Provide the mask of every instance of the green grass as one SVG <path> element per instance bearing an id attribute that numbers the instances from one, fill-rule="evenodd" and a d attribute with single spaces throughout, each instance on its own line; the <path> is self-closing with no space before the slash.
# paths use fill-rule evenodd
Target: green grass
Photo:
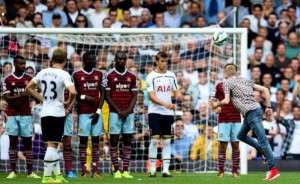
<path id="1" fill-rule="evenodd" d="M 113 179 L 113 176 L 110 174 L 102 174 L 103 178 L 101 179 L 88 178 L 82 179 L 73 180 L 69 179 L 70 184 L 106 184 L 168 184 L 254 184 L 267 183 L 261 180 L 265 177 L 265 173 L 261 172 L 252 172 L 247 175 L 243 175 L 239 178 L 233 178 L 229 174 L 222 178 L 217 178 L 215 174 L 191 173 L 179 173 L 181 174 L 174 173 L 172 178 L 162 178 L 161 174 L 157 173 L 157 178 L 149 178 L 148 174 L 142 173 L 131 173 L 136 178 L 132 179 Z M 18 174 L 18 177 L 14 179 L 6 179 L 7 173 L 0 173 L 0 184 L 34 184 L 41 183 L 41 179 L 28 179 L 25 174 Z M 300 184 L 300 174 L 296 172 L 281 172 L 281 176 L 276 179 L 272 181 L 268 181 L 268 183 L 277 184 Z"/>

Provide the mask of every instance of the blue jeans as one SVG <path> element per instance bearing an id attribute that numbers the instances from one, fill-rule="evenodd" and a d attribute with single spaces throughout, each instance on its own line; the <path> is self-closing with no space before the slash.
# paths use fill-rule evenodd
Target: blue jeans
<path id="1" fill-rule="evenodd" d="M 238 134 L 238 139 L 242 141 L 255 148 L 255 149 L 261 153 L 265 153 L 265 154 L 267 161 L 269 170 L 270 170 L 275 167 L 275 163 L 271 147 L 265 133 L 265 130 L 262 124 L 262 115 L 263 113 L 261 108 L 259 109 L 252 110 L 248 112 L 247 113 L 244 119 L 244 123 L 242 125 L 239 133 Z M 257 136 L 258 142 L 256 141 L 252 138 L 248 136 L 247 135 L 247 134 L 251 129 L 255 134 Z"/>

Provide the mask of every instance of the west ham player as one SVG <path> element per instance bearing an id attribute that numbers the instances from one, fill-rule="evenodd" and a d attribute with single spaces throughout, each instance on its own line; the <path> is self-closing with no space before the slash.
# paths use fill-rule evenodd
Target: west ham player
<path id="1" fill-rule="evenodd" d="M 63 144 L 63 154 L 65 165 L 65 177 L 67 178 L 71 178 L 75 179 L 79 177 L 74 173 L 72 171 L 72 149 L 71 144 L 73 133 L 73 128 L 74 124 L 72 110 L 73 112 L 73 105 L 75 101 L 75 99 L 72 104 L 69 108 L 66 109 L 66 117 L 64 129 Z M 69 94 L 68 90 L 65 90 L 64 96 L 65 100 L 68 100 L 69 96 Z"/>
<path id="2" fill-rule="evenodd" d="M 4 82 L 3 87 L 4 92 L 3 93 L 8 104 L 7 113 L 8 117 L 6 127 L 6 134 L 8 134 L 10 139 L 9 154 L 11 170 L 7 178 L 11 179 L 17 177 L 16 174 L 17 147 L 18 141 L 18 136 L 22 137 L 24 145 L 24 153 L 26 157 L 26 162 L 28 175 L 27 178 L 41 178 L 32 172 L 32 163 L 33 159 L 32 144 L 32 140 L 33 130 L 32 123 L 31 110 L 29 104 L 29 94 L 25 90 L 26 85 L 29 83 L 32 77 L 24 72 L 26 62 L 24 57 L 20 56 L 15 56 L 14 61 L 15 71 L 11 74 L 4 78 Z"/>
<path id="3" fill-rule="evenodd" d="M 125 68 L 127 57 L 125 52 L 121 51 L 117 51 L 114 59 L 115 67 L 105 74 L 105 77 L 103 81 L 103 86 L 105 86 L 106 94 L 106 99 L 109 105 L 110 112 L 109 117 L 109 123 L 110 145 L 110 153 L 112 162 L 114 169 L 114 178 L 134 178 L 130 174 L 128 170 L 129 165 L 130 161 L 131 149 L 131 140 L 134 128 L 134 118 L 133 109 L 136 103 L 137 97 L 137 91 L 136 76 Z M 118 152 L 119 135 L 122 134 L 123 150 L 122 152 L 123 156 L 123 173 L 121 173 L 119 169 Z"/>
<path id="4" fill-rule="evenodd" d="M 54 49 L 52 60 L 52 67 L 44 69 L 37 74 L 31 81 L 27 86 L 26 89 L 30 94 L 43 103 L 42 109 L 40 113 L 41 119 L 41 124 L 44 140 L 47 144 L 47 148 L 44 159 L 44 174 L 43 178 L 42 183 L 58 183 L 67 182 L 61 174 L 59 162 L 59 156 L 57 152 L 58 145 L 62 141 L 63 131 L 64 133 L 65 115 L 66 117 L 65 109 L 69 109 L 76 96 L 76 91 L 70 75 L 65 71 L 64 72 L 63 68 L 66 63 L 67 55 L 66 51 L 60 48 Z M 69 91 L 70 95 L 68 101 L 64 102 L 64 91 L 66 87 Z M 40 95 L 34 88 L 41 83 L 42 93 L 44 94 Z M 52 171 L 56 177 L 52 179 Z"/>
<path id="5" fill-rule="evenodd" d="M 182 100 L 182 96 L 180 91 L 178 87 L 176 76 L 173 72 L 167 70 L 168 64 L 168 57 L 167 53 L 160 51 L 155 57 L 155 62 L 157 66 L 147 77 L 147 88 L 149 95 L 150 100 L 149 105 L 148 114 L 149 112 L 149 125 L 151 133 L 151 140 L 149 148 L 150 170 L 150 177 L 156 177 L 156 169 L 155 165 L 157 157 L 157 145 L 161 138 L 163 143 L 162 157 L 163 161 L 163 177 L 171 177 L 169 170 L 170 161 L 171 157 L 171 148 L 170 143 L 173 136 L 172 124 L 174 123 L 174 109 L 176 105 L 172 104 L 171 95 L 174 90 L 175 96 L 177 100 Z"/>
<path id="6" fill-rule="evenodd" d="M 99 138 L 102 133 L 102 125 L 103 127 L 101 109 L 105 98 L 104 93 L 105 91 L 101 84 L 103 75 L 99 70 L 95 69 L 96 61 L 95 56 L 87 52 L 83 56 L 83 69 L 73 72 L 73 78 L 76 88 L 78 92 L 77 98 L 78 102 L 78 112 L 79 116 L 78 135 L 80 138 L 80 143 L 79 148 L 81 165 L 82 169 L 82 173 L 81 177 L 88 177 L 86 162 L 86 153 L 88 141 L 88 136 L 92 136 L 92 165 L 93 169 L 92 174 L 93 177 L 101 177 L 98 173 L 99 153 Z"/>
<path id="7" fill-rule="evenodd" d="M 232 170 L 232 176 L 238 178 L 239 174 L 238 170 L 240 161 L 239 154 L 240 154 L 239 149 L 239 142 L 237 136 L 241 126 L 241 121 L 240 114 L 230 101 L 230 103 L 226 105 L 225 105 L 221 108 L 222 107 L 217 108 L 215 112 L 219 114 L 218 123 L 218 141 L 220 142 L 218 154 L 218 161 L 219 171 L 218 176 L 220 177 L 224 177 L 224 165 L 226 157 L 226 151 L 228 143 L 229 142 L 231 142 L 232 150 L 232 163 L 233 161 Z M 216 89 L 215 98 L 220 101 L 224 99 L 225 96 L 223 88 L 223 83 L 218 83 L 216 87 Z"/>

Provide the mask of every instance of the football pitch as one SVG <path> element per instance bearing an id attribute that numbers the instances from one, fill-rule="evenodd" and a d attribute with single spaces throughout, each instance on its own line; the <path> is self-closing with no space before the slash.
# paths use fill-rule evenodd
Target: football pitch
<path id="1" fill-rule="evenodd" d="M 147 173 L 131 173 L 136 178 L 132 179 L 113 179 L 113 176 L 110 174 L 102 174 L 103 178 L 100 179 L 88 178 L 81 179 L 81 178 L 74 180 L 70 179 L 68 180 L 70 184 L 106 184 L 168 184 L 223 184 L 258 184 L 262 183 L 285 184 L 300 184 L 300 172 L 281 172 L 279 177 L 272 181 L 265 181 L 261 180 L 265 177 L 265 173 L 261 172 L 252 172 L 247 175 L 243 175 L 239 178 L 233 178 L 230 174 L 226 174 L 224 178 L 218 178 L 214 172 L 214 174 L 194 173 L 173 173 L 173 178 L 162 178 L 161 174 L 157 173 L 157 178 L 149 178 Z M 18 174 L 16 179 L 6 179 L 7 173 L 0 173 L 0 184 L 36 184 L 41 183 L 41 179 L 28 179 L 25 174 Z M 41 176 L 41 173 L 38 174 Z"/>

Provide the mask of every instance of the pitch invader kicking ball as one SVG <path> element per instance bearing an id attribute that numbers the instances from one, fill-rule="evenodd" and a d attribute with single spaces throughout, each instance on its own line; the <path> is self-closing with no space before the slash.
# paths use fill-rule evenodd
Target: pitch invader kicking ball
<path id="1" fill-rule="evenodd" d="M 87 165 L 87 153 L 88 137 L 91 136 L 92 138 L 92 177 L 99 178 L 101 177 L 98 172 L 99 158 L 99 147 L 100 135 L 103 133 L 102 129 L 103 124 L 101 111 L 104 101 L 104 93 L 105 91 L 101 84 L 102 82 L 103 75 L 101 71 L 95 68 L 96 64 L 96 57 L 90 53 L 86 52 L 83 56 L 83 68 L 73 73 L 73 80 L 75 84 L 76 89 L 78 92 L 77 98 L 78 102 L 78 112 L 79 116 L 78 121 L 79 122 L 78 129 L 78 135 L 80 138 L 79 148 L 82 171 L 81 177 L 88 177 Z"/>
<path id="2" fill-rule="evenodd" d="M 26 160 L 28 178 L 40 178 L 39 176 L 32 172 L 33 153 L 32 150 L 32 138 L 33 132 L 31 112 L 30 104 L 29 99 L 29 94 L 25 90 L 26 85 L 31 81 L 32 77 L 24 72 L 25 70 L 26 61 L 24 57 L 20 56 L 15 56 L 14 61 L 15 71 L 11 74 L 4 78 L 3 93 L 5 98 L 8 103 L 7 113 L 8 117 L 5 130 L 6 134 L 9 135 L 10 143 L 9 150 L 9 154 L 11 170 L 7 178 L 12 179 L 17 177 L 16 172 L 17 151 L 18 137 L 21 136 L 23 140 L 24 148 L 24 153 Z"/>
<path id="3" fill-rule="evenodd" d="M 33 78 L 27 86 L 26 89 L 31 95 L 43 103 L 42 109 L 40 113 L 41 119 L 41 124 L 44 140 L 47 144 L 47 148 L 44 159 L 44 174 L 43 178 L 42 183 L 56 183 L 69 182 L 62 177 L 61 170 L 59 160 L 59 156 L 57 152 L 58 147 L 59 143 L 61 143 L 64 131 L 65 117 L 66 116 L 65 109 L 70 108 L 76 96 L 75 88 L 70 75 L 65 71 L 63 69 L 67 61 L 67 54 L 65 50 L 58 48 L 54 50 L 52 60 L 52 67 L 44 69 L 37 74 L 37 76 Z M 64 91 L 66 87 L 70 93 L 68 101 L 64 102 Z M 42 90 L 43 94 L 41 96 L 35 89 L 36 85 L 41 85 Z M 52 171 L 54 174 L 55 178 L 52 178 Z"/>
<path id="4" fill-rule="evenodd" d="M 106 99 L 109 105 L 110 112 L 109 117 L 110 150 L 110 154 L 112 163 L 114 168 L 114 178 L 133 178 L 128 169 L 130 163 L 131 149 L 131 142 L 132 136 L 134 129 L 134 118 L 133 109 L 135 106 L 137 99 L 137 89 L 138 91 L 136 80 L 137 82 L 136 76 L 125 68 L 127 57 L 126 53 L 122 51 L 117 51 L 115 57 L 114 61 L 115 67 L 106 73 L 103 81 L 103 85 L 106 91 Z M 123 151 L 123 165 L 122 174 L 119 168 L 118 153 L 118 149 L 119 137 L 122 133 Z"/>
<path id="5" fill-rule="evenodd" d="M 163 166 L 163 177 L 171 177 L 169 170 L 170 161 L 171 157 L 171 139 L 173 136 L 173 131 L 172 126 L 174 122 L 174 114 L 175 106 L 172 102 L 171 95 L 174 90 L 176 99 L 177 100 L 182 100 L 182 96 L 179 88 L 178 87 L 176 76 L 173 72 L 167 70 L 168 66 L 168 62 L 169 58 L 167 53 L 160 51 L 155 57 L 156 68 L 147 77 L 147 88 L 149 95 L 150 100 L 149 104 L 148 113 L 149 124 L 151 135 L 151 140 L 149 148 L 150 172 L 150 177 L 156 177 L 156 167 L 155 165 L 157 157 L 157 145 L 162 138 L 163 148 L 162 152 Z"/>

